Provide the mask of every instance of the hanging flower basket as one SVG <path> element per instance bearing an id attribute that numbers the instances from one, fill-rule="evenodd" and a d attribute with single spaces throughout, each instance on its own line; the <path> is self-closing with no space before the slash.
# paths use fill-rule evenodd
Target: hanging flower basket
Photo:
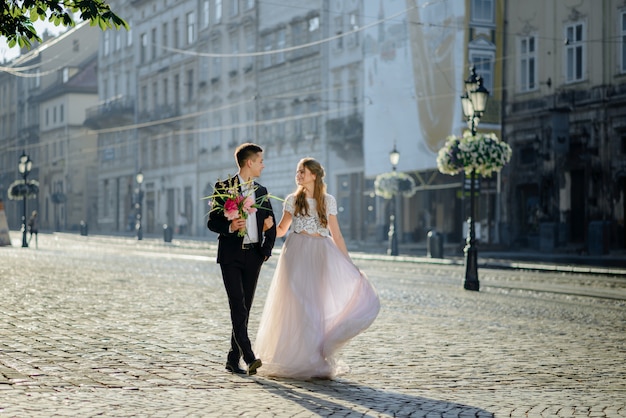
<path id="1" fill-rule="evenodd" d="M 381 174 L 376 177 L 374 185 L 375 189 L 375 194 L 386 199 L 390 199 L 395 195 L 399 193 L 406 197 L 410 197 L 414 195 L 416 191 L 416 187 L 414 179 L 409 174 L 394 171 Z"/>
<path id="2" fill-rule="evenodd" d="M 35 198 L 37 196 L 39 189 L 39 182 L 36 180 L 15 180 L 9 187 L 8 191 L 8 195 L 9 199 L 14 200 L 23 200 L 24 198 L 29 199 Z"/>
<path id="3" fill-rule="evenodd" d="M 439 150 L 437 158 L 437 165 L 440 172 L 444 174 L 454 175 L 463 171 L 470 176 L 473 172 L 481 175 L 485 177 L 490 177 L 492 173 L 500 171 L 510 160 L 512 154 L 512 150 L 508 144 L 499 140 L 494 133 L 479 133 L 473 136 L 470 131 L 465 131 L 462 137 L 453 136 L 449 136 L 444 146 Z"/>

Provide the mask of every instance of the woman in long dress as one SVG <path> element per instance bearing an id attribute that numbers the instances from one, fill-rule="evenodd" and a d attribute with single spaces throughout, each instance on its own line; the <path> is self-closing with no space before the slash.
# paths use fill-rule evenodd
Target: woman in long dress
<path id="1" fill-rule="evenodd" d="M 302 379 L 319 378 L 332 378 L 344 370 L 337 361 L 337 352 L 347 342 L 370 326 L 379 312 L 380 302 L 376 291 L 365 276 L 351 261 L 337 219 L 337 204 L 333 196 L 326 193 L 323 167 L 313 158 L 304 158 L 297 165 L 296 179 L 297 189 L 285 199 L 283 216 L 277 227 L 277 237 L 283 237 L 292 225 L 292 230 L 283 245 L 261 318 L 255 345 L 257 356 L 263 360 L 264 367 L 258 372 L 264 375 Z"/>

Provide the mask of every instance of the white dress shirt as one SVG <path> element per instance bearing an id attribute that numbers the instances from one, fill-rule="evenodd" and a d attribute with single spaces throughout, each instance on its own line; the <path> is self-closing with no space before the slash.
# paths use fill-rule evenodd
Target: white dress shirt
<path id="1" fill-rule="evenodd" d="M 249 214 L 246 223 L 247 234 L 244 236 L 243 241 L 244 244 L 257 243 L 259 242 L 258 232 L 257 228 L 257 224 L 256 211 L 255 213 Z M 239 179 L 241 191 L 245 196 L 250 196 L 256 201 L 256 197 L 253 182 L 246 182 L 240 176 Z"/>

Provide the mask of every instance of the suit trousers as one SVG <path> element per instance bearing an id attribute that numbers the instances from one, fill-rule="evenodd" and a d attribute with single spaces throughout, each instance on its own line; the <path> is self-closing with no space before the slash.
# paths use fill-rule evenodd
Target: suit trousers
<path id="1" fill-rule="evenodd" d="M 254 362 L 255 356 L 248 333 L 248 320 L 256 289 L 258 279 L 264 258 L 258 247 L 236 250 L 241 252 L 235 259 L 227 263 L 220 263 L 223 280 L 229 303 L 232 326 L 231 343 L 231 348 L 228 354 L 228 362 L 238 364 L 241 356 L 247 364 Z"/>

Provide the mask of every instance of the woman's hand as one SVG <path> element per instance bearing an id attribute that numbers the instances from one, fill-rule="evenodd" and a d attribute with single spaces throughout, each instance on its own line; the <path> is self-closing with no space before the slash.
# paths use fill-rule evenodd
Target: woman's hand
<path id="1" fill-rule="evenodd" d="M 263 231 L 264 232 L 272 228 L 274 224 L 273 217 L 271 216 L 269 216 L 264 220 Z"/>

